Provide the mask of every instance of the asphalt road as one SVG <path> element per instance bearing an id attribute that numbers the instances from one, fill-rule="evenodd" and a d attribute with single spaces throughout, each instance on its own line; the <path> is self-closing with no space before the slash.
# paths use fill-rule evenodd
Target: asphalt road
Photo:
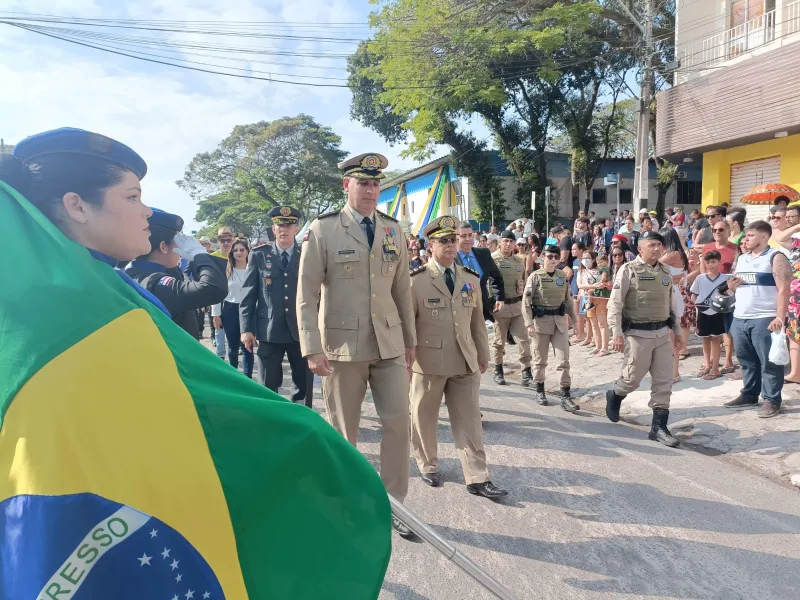
<path id="1" fill-rule="evenodd" d="M 496 387 L 486 374 L 482 389 L 485 438 L 492 480 L 511 492 L 502 504 L 468 495 L 454 450 L 446 410 L 442 408 L 439 427 L 440 468 L 446 483 L 435 490 L 422 483 L 412 460 L 410 492 L 406 503 L 446 538 L 515 593 L 518 599 L 684 598 L 724 600 L 787 600 L 800 598 L 800 493 L 721 458 L 704 455 L 686 448 L 670 449 L 647 440 L 646 431 L 624 424 L 612 424 L 603 417 L 585 411 L 571 416 L 556 406 L 540 407 L 531 401 L 531 392 L 516 385 Z M 394 535 L 394 551 L 380 600 L 456 600 L 493 598 L 428 544 L 405 541 Z M 373 463 L 378 461 L 379 425 L 371 402 L 366 402 L 359 448 Z"/>

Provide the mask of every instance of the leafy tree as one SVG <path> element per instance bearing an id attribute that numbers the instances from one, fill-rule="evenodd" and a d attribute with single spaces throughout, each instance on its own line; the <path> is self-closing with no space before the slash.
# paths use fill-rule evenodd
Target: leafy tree
<path id="1" fill-rule="evenodd" d="M 301 114 L 295 117 L 285 117 L 271 122 L 265 121 L 235 127 L 231 135 L 224 139 L 214 151 L 197 154 L 187 167 L 183 178 L 176 183 L 198 202 L 197 220 L 210 220 L 255 234 L 268 228 L 266 213 L 275 206 L 286 205 L 297 208 L 309 219 L 342 204 L 344 199 L 341 183 L 341 174 L 336 165 L 347 155 L 340 147 L 341 138 L 329 128 L 321 125 L 308 115 Z"/>

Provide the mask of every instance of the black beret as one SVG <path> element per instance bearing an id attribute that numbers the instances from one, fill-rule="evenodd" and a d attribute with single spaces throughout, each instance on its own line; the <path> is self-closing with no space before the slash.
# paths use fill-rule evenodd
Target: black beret
<path id="1" fill-rule="evenodd" d="M 513 232 L 506 230 L 500 234 L 500 238 L 503 239 L 507 239 L 516 240 L 516 237 Z"/>
<path id="2" fill-rule="evenodd" d="M 658 241 L 663 244 L 665 239 L 657 232 L 653 231 L 646 231 L 639 236 L 638 244 L 646 240 L 654 240 Z"/>
<path id="3" fill-rule="evenodd" d="M 560 250 L 559 246 L 552 244 L 546 244 L 543 248 L 543 252 L 549 252 L 553 253 L 560 254 Z"/>

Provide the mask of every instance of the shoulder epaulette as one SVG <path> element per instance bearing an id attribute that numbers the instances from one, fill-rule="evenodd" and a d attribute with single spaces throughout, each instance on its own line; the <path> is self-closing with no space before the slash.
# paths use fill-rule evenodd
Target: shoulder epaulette
<path id="1" fill-rule="evenodd" d="M 377 214 L 384 218 L 385 218 L 396 223 L 400 222 L 396 219 L 386 214 L 376 210 Z"/>
<path id="2" fill-rule="evenodd" d="M 411 276 L 414 276 L 422 273 L 426 271 L 427 270 L 425 266 L 422 266 L 410 272 Z"/>
<path id="3" fill-rule="evenodd" d="M 338 209 L 336 210 L 330 211 L 319 215 L 316 219 L 322 219 L 338 215 L 340 211 Z"/>
<path id="4" fill-rule="evenodd" d="M 464 266 L 463 269 L 467 272 L 479 278 L 480 280 L 480 276 L 479 273 L 471 268 Z"/>

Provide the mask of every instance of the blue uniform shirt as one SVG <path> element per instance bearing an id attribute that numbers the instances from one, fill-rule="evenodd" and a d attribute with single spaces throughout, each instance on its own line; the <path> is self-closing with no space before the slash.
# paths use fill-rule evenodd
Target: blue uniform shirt
<path id="1" fill-rule="evenodd" d="M 129 286 L 135 290 L 139 295 L 158 308 L 171 319 L 170 313 L 159 299 L 136 282 L 122 270 L 116 268 L 117 260 L 96 250 L 89 249 L 90 254 L 96 259 L 113 267 L 118 276 Z"/>

